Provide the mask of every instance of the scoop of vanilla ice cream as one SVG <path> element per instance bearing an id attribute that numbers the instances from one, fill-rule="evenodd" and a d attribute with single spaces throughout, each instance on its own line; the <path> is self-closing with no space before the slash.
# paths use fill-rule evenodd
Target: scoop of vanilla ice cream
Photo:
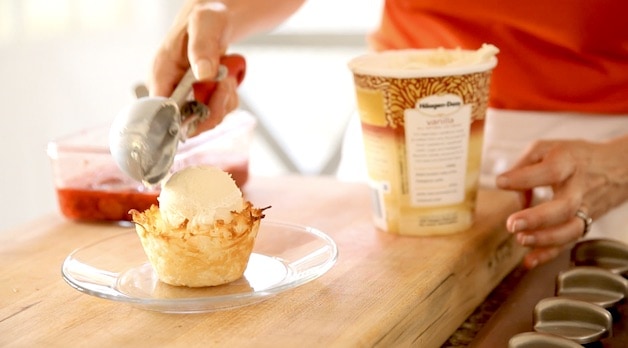
<path id="1" fill-rule="evenodd" d="M 495 46 L 490 44 L 483 44 L 479 49 L 475 50 L 450 49 L 438 48 L 428 54 L 422 55 L 415 55 L 408 58 L 408 60 L 403 68 L 408 69 L 415 69 L 439 67 L 457 67 L 485 63 L 490 61 L 500 50 Z"/>
<path id="2" fill-rule="evenodd" d="M 174 173 L 163 185 L 158 200 L 162 219 L 171 226 L 179 226 L 188 219 L 188 228 L 210 224 L 216 220 L 221 219 L 227 222 L 231 220 L 231 211 L 241 211 L 244 206 L 244 201 L 240 190 L 230 175 L 218 168 L 207 166 L 191 166 Z"/>
<path id="3" fill-rule="evenodd" d="M 386 77 L 412 78 L 456 75 L 486 70 L 497 63 L 496 55 L 500 52 L 497 47 L 491 44 L 483 44 L 479 49 L 475 50 L 457 48 L 411 49 L 389 50 L 360 56 L 351 60 L 348 65 L 354 74 L 361 74 Z"/>

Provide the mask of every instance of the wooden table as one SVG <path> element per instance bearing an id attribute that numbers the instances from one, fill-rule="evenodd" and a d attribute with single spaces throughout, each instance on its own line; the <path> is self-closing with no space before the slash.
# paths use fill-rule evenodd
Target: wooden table
<path id="1" fill-rule="evenodd" d="M 320 278 L 259 303 L 231 310 L 200 314 L 167 314 L 149 311 L 83 294 L 68 286 L 61 278 L 60 270 L 63 260 L 72 250 L 118 233 L 122 227 L 105 224 L 92 224 L 71 222 L 56 214 L 45 216 L 28 224 L 0 234 L 0 346 L 94 346 L 200 346 L 299 347 L 397 346 L 436 347 L 441 345 L 519 261 L 523 252 L 503 229 L 505 217 L 517 208 L 516 196 L 502 191 L 480 191 L 476 225 L 467 232 L 442 237 L 401 237 L 378 231 L 371 222 L 369 192 L 366 186 L 356 183 L 343 183 L 331 178 L 290 176 L 277 178 L 252 178 L 245 188 L 245 196 L 257 206 L 273 205 L 266 218 L 316 227 L 331 236 L 338 243 L 339 257 L 335 266 Z"/>

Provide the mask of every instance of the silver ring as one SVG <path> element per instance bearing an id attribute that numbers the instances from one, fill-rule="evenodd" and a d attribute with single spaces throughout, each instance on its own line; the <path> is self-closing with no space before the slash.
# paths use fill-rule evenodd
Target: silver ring
<path id="1" fill-rule="evenodd" d="M 583 211 L 579 209 L 576 213 L 576 217 L 581 218 L 584 223 L 583 237 L 586 236 L 590 229 L 593 222 L 593 219 L 584 212 Z"/>

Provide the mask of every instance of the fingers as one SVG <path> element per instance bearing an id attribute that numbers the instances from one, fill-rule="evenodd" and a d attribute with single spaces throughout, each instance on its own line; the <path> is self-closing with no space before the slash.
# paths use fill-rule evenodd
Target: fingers
<path id="1" fill-rule="evenodd" d="M 507 224 L 509 231 L 514 232 L 516 241 L 521 245 L 533 249 L 526 256 L 524 262 L 530 268 L 548 261 L 554 258 L 563 250 L 574 243 L 582 237 L 585 229 L 584 223 L 581 218 L 576 217 L 575 214 L 567 216 L 564 220 L 560 217 L 565 215 L 570 209 L 561 207 L 565 205 L 558 202 L 552 201 L 514 214 L 509 217 Z"/>
<path id="2" fill-rule="evenodd" d="M 525 266 L 532 267 L 544 263 L 554 258 L 564 249 L 582 237 L 584 228 L 582 220 L 574 215 L 581 206 L 586 186 L 584 182 L 585 174 L 569 148 L 558 143 L 546 142 L 539 142 L 529 150 L 521 160 L 509 171 L 500 176 L 497 181 L 497 185 L 502 188 L 526 192 L 537 187 L 551 187 L 553 192 L 551 200 L 512 214 L 507 221 L 507 229 L 514 234 L 518 243 L 531 249 L 524 259 Z"/>
<path id="3" fill-rule="evenodd" d="M 583 220 L 574 216 L 562 224 L 553 226 L 542 230 L 533 230 L 515 233 L 516 241 L 523 246 L 535 248 L 543 248 L 560 246 L 574 242 L 583 236 L 584 226 Z"/>
<path id="4" fill-rule="evenodd" d="M 547 153 L 555 147 L 555 141 L 547 140 L 537 140 L 527 147 L 522 156 L 518 160 L 512 168 L 514 169 L 524 167 L 541 161 L 545 157 Z"/>
<path id="5" fill-rule="evenodd" d="M 188 69 L 191 68 L 197 80 L 207 80 L 214 79 L 217 75 L 220 58 L 226 50 L 229 32 L 228 26 L 229 16 L 226 6 L 220 2 L 206 1 L 202 2 L 188 1 L 179 13 L 173 26 L 166 37 L 155 57 L 151 74 L 148 85 L 150 95 L 170 97 Z M 237 84 L 234 78 L 227 78 L 218 83 L 213 95 L 208 104 L 210 115 L 206 121 L 198 125 L 194 135 L 213 128 L 222 121 L 225 115 L 237 107 L 238 99 L 236 92 Z"/>
<path id="6" fill-rule="evenodd" d="M 526 190 L 541 186 L 550 186 L 564 181 L 572 175 L 576 169 L 577 164 L 569 152 L 559 147 L 549 148 L 545 145 L 541 145 L 538 149 L 535 148 L 525 155 L 513 168 L 499 176 L 496 182 L 497 186 L 503 189 L 516 190 Z"/>
<path id="7" fill-rule="evenodd" d="M 534 249 L 526 257 L 526 263 L 528 266 L 545 263 L 557 255 L 558 253 L 569 245 L 574 243 L 582 237 L 585 227 L 582 219 L 575 216 L 573 204 L 565 203 L 564 200 L 558 201 L 553 200 L 525 210 L 512 214 L 507 221 L 507 227 L 510 232 L 515 233 L 515 238 L 518 244 Z"/>
<path id="8" fill-rule="evenodd" d="M 522 190 L 515 193 L 517 193 L 517 194 L 520 206 L 522 209 L 530 207 L 532 203 L 533 199 L 533 190 Z"/>
<path id="9" fill-rule="evenodd" d="M 584 227 L 583 221 L 579 218 L 574 217 L 564 224 L 540 231 L 532 232 L 522 232 L 515 235 L 517 242 L 521 245 L 531 248 L 531 251 L 527 253 L 524 259 L 525 267 L 532 268 L 545 263 L 557 257 L 559 253 L 571 246 L 583 235 Z"/>
<path id="10" fill-rule="evenodd" d="M 556 258 L 566 247 L 552 247 L 550 248 L 540 248 L 534 249 L 524 256 L 523 263 L 526 268 L 531 269 L 540 265 L 548 262 Z"/>
<path id="11" fill-rule="evenodd" d="M 152 96 L 158 96 L 169 97 L 172 93 L 187 70 L 189 66 L 187 54 L 187 18 L 191 4 L 186 3 L 176 17 L 173 25 L 168 32 L 155 55 L 151 72 L 148 81 L 149 94 Z"/>
<path id="12" fill-rule="evenodd" d="M 204 2 L 200 4 L 189 2 L 182 9 L 178 15 L 173 26 L 156 54 L 148 83 L 150 95 L 169 97 L 176 87 L 187 70 L 191 67 L 197 79 L 201 80 L 214 78 L 217 73 L 219 58 L 226 50 L 228 19 L 227 11 L 224 4 L 216 2 Z"/>
<path id="13" fill-rule="evenodd" d="M 573 201 L 565 199 L 556 199 L 513 213 L 507 220 L 507 228 L 509 232 L 513 233 L 535 231 L 545 229 L 562 224 L 574 217 L 579 206 Z"/>
<path id="14" fill-rule="evenodd" d="M 220 63 L 220 57 L 226 52 L 228 32 L 228 12 L 224 4 L 217 2 L 206 2 L 193 7 L 188 20 L 188 56 L 191 67 L 197 80 L 206 80 L 215 79 L 218 73 L 218 67 Z M 208 104 L 209 110 L 209 118 L 196 127 L 195 135 L 213 128 L 221 122 L 228 113 L 238 106 L 237 83 L 234 78 L 228 77 L 218 83 L 214 92 Z"/>
<path id="15" fill-rule="evenodd" d="M 197 80 L 201 80 L 212 79 L 216 77 L 219 63 L 219 58 L 226 50 L 227 22 L 228 17 L 226 8 L 224 4 L 216 2 L 208 2 L 195 6 L 192 10 L 189 16 L 187 33 L 188 33 L 188 42 L 187 53 L 190 64 Z"/>
<path id="16" fill-rule="evenodd" d="M 237 93 L 237 81 L 232 77 L 228 77 L 218 83 L 216 88 L 209 102 L 209 117 L 205 122 L 198 124 L 194 134 L 198 134 L 213 128 L 221 122 L 227 114 L 237 108 L 239 101 Z"/>
<path id="17" fill-rule="evenodd" d="M 165 48 L 162 47 L 158 52 L 155 58 L 148 83 L 149 93 L 152 96 L 158 96 L 169 97 L 173 92 L 181 79 L 187 70 L 187 56 L 174 53 Z"/>
<path id="18" fill-rule="evenodd" d="M 577 210 L 582 208 L 582 198 L 584 195 L 584 175 L 575 168 L 571 174 L 564 174 L 568 177 L 561 181 L 556 181 L 551 184 L 553 195 L 552 199 L 529 208 L 522 210 L 511 215 L 507 221 L 507 227 L 509 231 L 513 233 L 531 231 L 535 231 L 549 228 L 553 226 L 560 225 L 573 218 Z"/>

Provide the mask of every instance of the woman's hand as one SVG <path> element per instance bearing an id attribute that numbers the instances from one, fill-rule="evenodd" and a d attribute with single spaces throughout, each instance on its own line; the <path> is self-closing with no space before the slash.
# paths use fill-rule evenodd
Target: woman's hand
<path id="1" fill-rule="evenodd" d="M 555 258 L 562 251 L 570 247 L 583 236 L 585 225 L 584 219 L 577 216 L 577 212 L 581 211 L 595 220 L 613 208 L 628 200 L 628 135 L 605 143 L 594 143 L 583 141 L 538 141 L 531 146 L 514 167 L 497 178 L 497 186 L 502 189 L 522 191 L 524 197 L 531 197 L 533 189 L 539 187 L 551 187 L 553 194 L 551 199 L 530 207 L 530 199 L 526 199 L 524 209 L 512 214 L 507 221 L 507 228 L 511 233 L 515 233 L 517 241 L 522 245 L 532 249 L 524 258 L 524 264 L 531 268 Z"/>
<path id="2" fill-rule="evenodd" d="M 230 44 L 249 35 L 271 29 L 286 19 L 302 5 L 305 0 L 274 0 L 271 5 L 265 1 L 237 0 L 219 0 L 215 1 L 199 0 L 187 0 L 177 15 L 172 27 L 157 51 L 149 80 L 149 95 L 169 97 L 187 70 L 191 67 L 197 80 L 214 79 L 217 75 L 220 57 L 225 54 Z M 208 130 L 220 123 L 227 113 L 235 109 L 238 105 L 237 82 L 234 77 L 227 77 L 219 82 L 213 95 L 208 104 L 210 114 L 208 119 L 196 127 L 196 133 Z"/>
<path id="3" fill-rule="evenodd" d="M 191 67 L 197 80 L 203 80 L 214 79 L 217 75 L 220 56 L 226 52 L 229 36 L 229 11 L 223 3 L 217 2 L 206 2 L 188 1 L 177 16 L 173 26 L 159 48 L 155 57 L 149 83 L 150 94 L 156 96 L 170 96 L 187 70 Z M 238 104 L 237 83 L 232 76 L 219 81 L 213 95 L 208 104 L 210 117 L 196 128 L 196 134 L 211 129 L 221 122 L 225 115 L 236 108 Z"/>

